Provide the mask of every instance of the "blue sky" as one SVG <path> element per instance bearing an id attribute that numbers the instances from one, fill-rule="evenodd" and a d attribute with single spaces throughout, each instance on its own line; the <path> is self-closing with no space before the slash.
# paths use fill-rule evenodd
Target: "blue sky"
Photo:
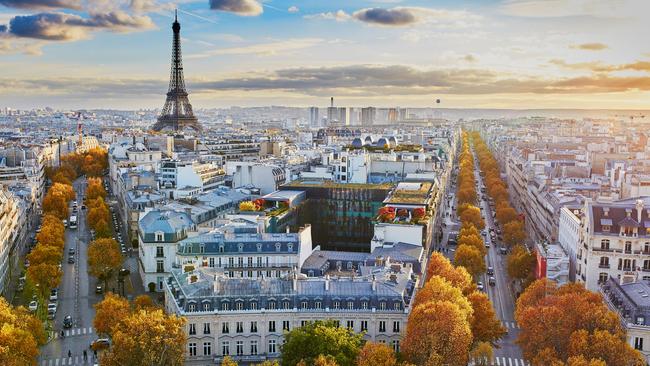
<path id="1" fill-rule="evenodd" d="M 0 67 L 7 71 L 0 76 L 0 105 L 22 108 L 49 106 L 64 108 L 154 108 L 162 105 L 169 72 L 173 7 L 179 7 L 186 81 L 194 107 L 220 107 L 234 105 L 326 105 L 331 95 L 343 105 L 426 106 L 439 97 L 447 107 L 482 108 L 650 108 L 650 44 L 644 39 L 650 28 L 644 16 L 650 12 L 650 2 L 643 0 L 605 0 L 359 1 L 317 0 L 302 1 L 214 0 L 189 1 L 123 0 L 0 0 Z"/>

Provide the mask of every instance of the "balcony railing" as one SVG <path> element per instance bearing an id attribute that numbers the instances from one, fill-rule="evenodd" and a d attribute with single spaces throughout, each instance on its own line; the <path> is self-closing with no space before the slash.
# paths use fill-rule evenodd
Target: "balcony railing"
<path id="1" fill-rule="evenodd" d="M 599 266 L 599 268 L 610 268 L 610 264 L 606 263 L 608 264 L 600 263 Z"/>

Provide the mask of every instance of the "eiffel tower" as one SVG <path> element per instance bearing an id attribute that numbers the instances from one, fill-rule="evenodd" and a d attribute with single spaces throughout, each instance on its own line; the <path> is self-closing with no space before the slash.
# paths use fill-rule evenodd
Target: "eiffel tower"
<path id="1" fill-rule="evenodd" d="M 180 24 L 177 19 L 177 12 L 172 26 L 173 34 L 172 60 L 169 87 L 165 103 L 160 116 L 152 128 L 156 131 L 167 130 L 178 131 L 186 128 L 190 128 L 196 131 L 201 131 L 201 126 L 194 115 L 192 109 L 185 86 L 183 71 L 181 51 L 180 28 Z"/>

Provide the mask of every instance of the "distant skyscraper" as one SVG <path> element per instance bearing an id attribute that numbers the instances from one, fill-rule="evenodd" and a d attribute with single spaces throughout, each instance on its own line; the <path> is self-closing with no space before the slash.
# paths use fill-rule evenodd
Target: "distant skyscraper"
<path id="1" fill-rule="evenodd" d="M 348 116 L 348 124 L 351 126 L 358 126 L 359 124 L 359 110 L 352 107 L 348 108 L 349 111 Z"/>
<path id="2" fill-rule="evenodd" d="M 388 111 L 387 122 L 392 123 L 393 123 L 397 122 L 398 118 L 398 109 L 396 108 L 389 108 Z"/>
<path id="3" fill-rule="evenodd" d="M 332 125 L 338 123 L 339 115 L 338 110 L 334 105 L 334 99 L 332 96 L 330 105 L 327 109 L 327 120 L 328 125 Z"/>
<path id="4" fill-rule="evenodd" d="M 319 108 L 317 107 L 310 107 L 309 110 L 310 117 L 309 122 L 311 127 L 320 127 L 319 112 Z"/>
<path id="5" fill-rule="evenodd" d="M 398 108 L 399 112 L 399 119 L 400 121 L 404 121 L 408 119 L 408 109 L 406 108 Z"/>
<path id="6" fill-rule="evenodd" d="M 346 107 L 342 107 L 338 108 L 338 125 L 342 126 L 346 126 L 348 123 L 348 116 L 347 111 L 348 111 Z"/>
<path id="7" fill-rule="evenodd" d="M 367 108 L 362 108 L 361 113 L 361 122 L 362 126 L 373 126 L 375 122 L 376 116 L 376 108 L 374 107 L 365 107 Z"/>
<path id="8" fill-rule="evenodd" d="M 176 17 L 172 26 L 173 34 L 173 42 L 171 72 L 169 87 L 165 104 L 157 121 L 152 128 L 157 131 L 168 129 L 175 131 L 181 130 L 187 127 L 199 131 L 201 127 L 193 113 L 191 105 L 188 98 L 188 94 L 185 88 L 183 71 L 181 50 L 180 25 Z"/>

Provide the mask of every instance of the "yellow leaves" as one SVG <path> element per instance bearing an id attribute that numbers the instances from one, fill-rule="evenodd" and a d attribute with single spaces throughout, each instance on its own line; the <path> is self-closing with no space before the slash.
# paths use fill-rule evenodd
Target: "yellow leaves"
<path id="1" fill-rule="evenodd" d="M 88 185 L 86 191 L 86 198 L 89 200 L 93 200 L 97 198 L 105 199 L 107 194 L 103 186 L 101 178 L 88 178 Z"/>
<path id="2" fill-rule="evenodd" d="M 386 344 L 372 342 L 369 341 L 364 344 L 357 357 L 357 366 L 397 366 L 397 359 L 392 348 Z"/>
<path id="3" fill-rule="evenodd" d="M 93 324 L 98 334 L 112 336 L 114 329 L 119 325 L 120 321 L 126 318 L 130 314 L 131 310 L 129 302 L 124 298 L 110 292 L 108 292 L 102 301 L 94 305 L 96 312 Z"/>
<path id="4" fill-rule="evenodd" d="M 474 278 L 478 278 L 478 276 L 486 270 L 485 262 L 481 251 L 474 247 L 469 245 L 460 245 L 457 249 L 454 258 L 454 264 L 457 266 L 461 266 L 465 268 Z"/>
<path id="5" fill-rule="evenodd" d="M 507 269 L 508 273 L 511 278 L 520 279 L 525 279 L 531 275 L 535 264 L 535 256 L 527 251 L 522 245 L 516 245 L 508 256 L 507 259 Z"/>
<path id="6" fill-rule="evenodd" d="M 239 210 L 242 211 L 256 211 L 257 209 L 256 205 L 251 201 L 241 201 L 239 205 Z"/>
<path id="7" fill-rule="evenodd" d="M 4 298 L 0 297 L 0 365 L 14 366 L 32 365 L 36 365 L 36 357 L 39 355 L 38 346 L 45 343 L 45 333 L 41 322 L 30 314 L 23 308 L 13 308 Z"/>
<path id="8" fill-rule="evenodd" d="M 142 309 L 134 312 L 124 318 L 114 330 L 112 338 L 112 347 L 101 359 L 101 364 L 108 366 L 120 366 L 124 365 L 137 366 L 147 366 L 151 365 L 168 366 L 183 365 L 185 353 L 186 338 L 184 328 L 185 321 L 181 318 L 165 315 L 162 310 L 150 310 Z"/>
<path id="9" fill-rule="evenodd" d="M 113 238 L 102 238 L 91 242 L 88 247 L 88 270 L 90 274 L 106 282 L 113 274 L 115 271 L 120 270 L 123 259 L 121 255 L 119 244 Z"/>
<path id="10" fill-rule="evenodd" d="M 493 344 L 505 334 L 505 329 L 497 317 L 493 307 L 487 295 L 483 292 L 475 291 L 468 296 L 468 299 L 471 304 L 474 313 L 470 324 L 474 338 L 474 342 L 485 342 Z"/>
<path id="11" fill-rule="evenodd" d="M 510 246 L 513 246 L 519 244 L 523 244 L 526 238 L 526 234 L 523 222 L 516 220 L 517 221 L 512 221 L 503 225 L 503 234 L 504 242 Z"/>
<path id="12" fill-rule="evenodd" d="M 37 263 L 39 264 L 32 264 L 27 270 L 26 275 L 30 282 L 37 285 L 40 296 L 43 298 L 49 293 L 50 289 L 57 287 L 59 285 L 63 273 L 57 264 Z"/>

